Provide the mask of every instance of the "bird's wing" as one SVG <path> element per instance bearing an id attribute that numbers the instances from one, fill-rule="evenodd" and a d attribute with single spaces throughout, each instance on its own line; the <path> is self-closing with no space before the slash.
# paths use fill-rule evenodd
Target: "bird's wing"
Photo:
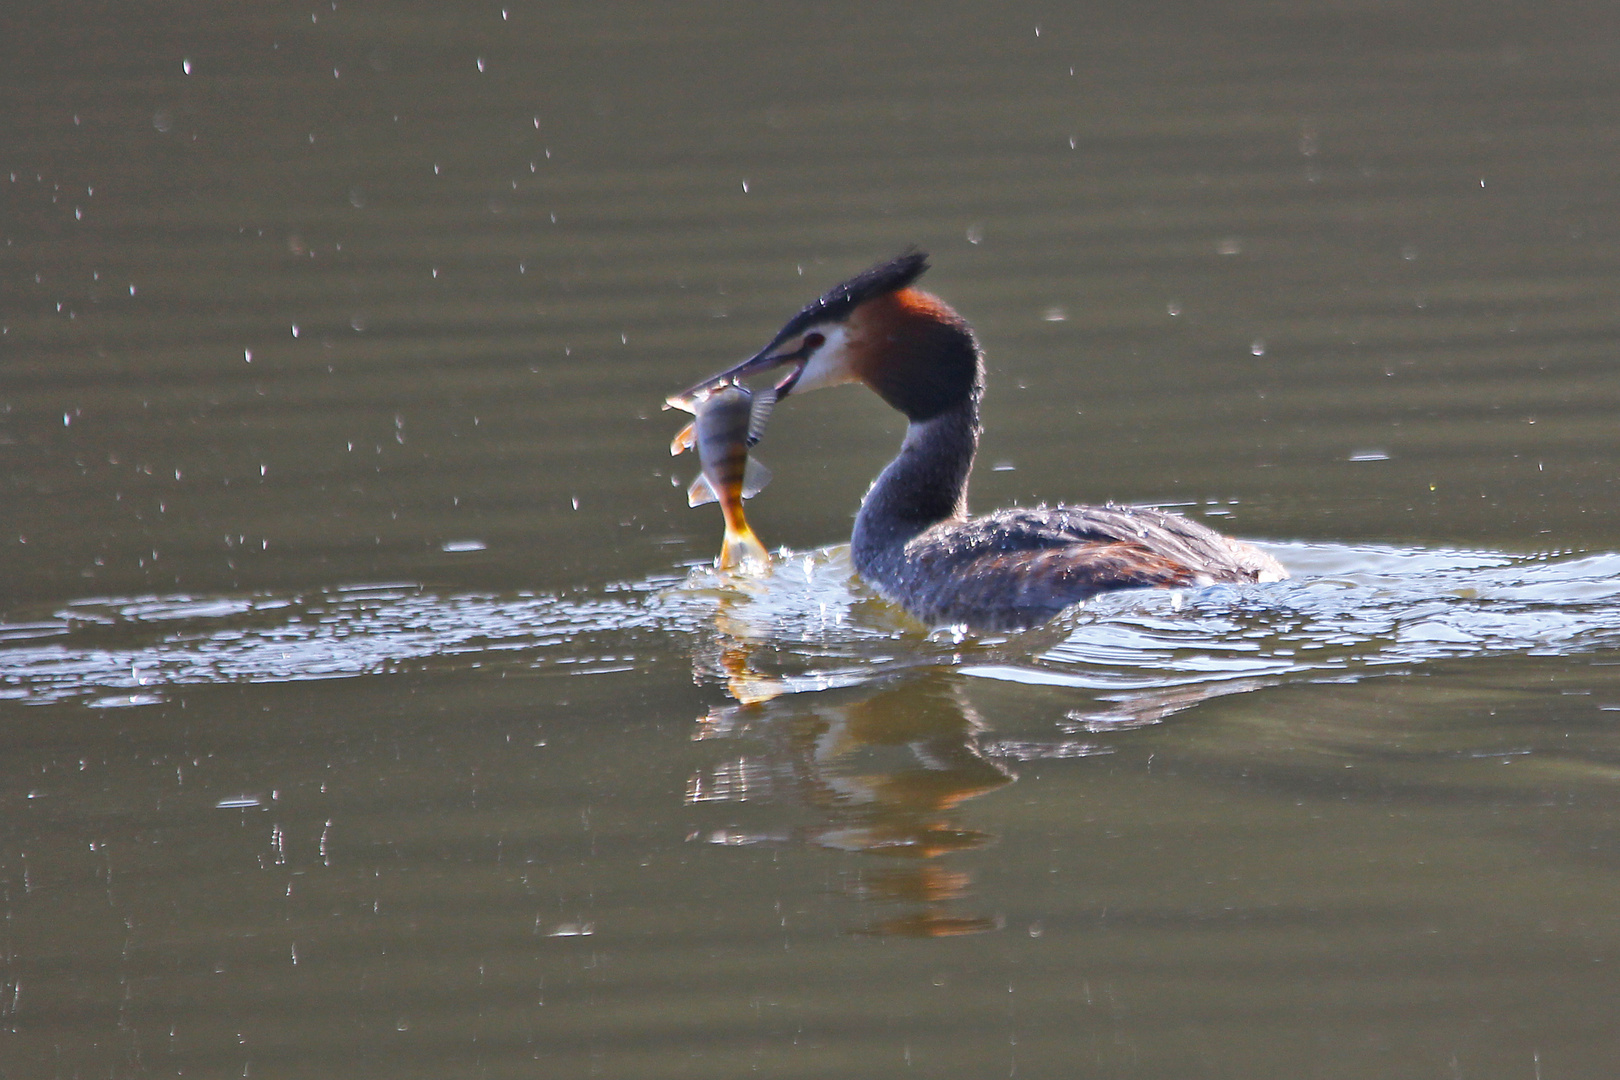
<path id="1" fill-rule="evenodd" d="M 975 546 L 985 549 L 1039 551 L 1091 543 L 1136 545 L 1169 561 L 1193 567 L 1220 566 L 1232 562 L 1241 546 L 1202 524 L 1168 512 L 1148 507 L 1082 506 L 1005 510 L 969 522 Z"/>

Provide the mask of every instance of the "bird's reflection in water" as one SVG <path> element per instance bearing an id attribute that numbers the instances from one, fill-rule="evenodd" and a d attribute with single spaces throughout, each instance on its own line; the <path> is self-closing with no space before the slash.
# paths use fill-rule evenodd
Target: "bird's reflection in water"
<path id="1" fill-rule="evenodd" d="M 793 695 L 717 709 L 699 720 L 696 739 L 746 739 L 753 753 L 695 773 L 688 784 L 688 802 L 770 800 L 792 803 L 809 812 L 809 820 L 790 832 L 767 836 L 716 835 L 710 839 L 731 843 L 780 842 L 809 844 L 873 857 L 874 865 L 855 872 L 845 883 L 852 898 L 898 912 L 877 919 L 860 932 L 933 937 L 983 932 L 999 925 L 992 916 L 957 912 L 955 904 L 968 894 L 971 882 L 967 871 L 945 865 L 950 856 L 989 844 L 993 835 L 964 825 L 959 805 L 1010 783 L 1015 774 L 984 752 L 985 727 L 947 671 L 920 671 L 872 690 Z"/>
<path id="2" fill-rule="evenodd" d="M 1155 724 L 1211 698 L 1261 688 L 1266 680 L 1222 680 L 1086 696 L 1083 707 L 1052 716 L 1055 739 L 996 740 L 963 689 L 985 678 L 962 669 L 963 651 L 915 649 L 909 659 L 823 651 L 835 664 L 820 677 L 765 674 L 784 659 L 782 636 L 754 603 L 747 581 L 718 590 L 714 637 L 701 643 L 693 659 L 697 680 L 723 683 L 737 704 L 717 708 L 697 721 L 695 740 L 735 740 L 741 752 L 696 771 L 687 784 L 688 803 L 773 803 L 807 819 L 797 827 L 759 832 L 721 829 L 705 836 L 719 844 L 803 844 L 856 853 L 872 861 L 845 883 L 851 897 L 884 910 L 861 932 L 932 937 L 983 932 L 999 925 L 993 916 L 960 911 L 972 879 L 955 856 L 993 842 L 992 834 L 966 826 L 961 804 L 1013 782 L 1012 762 L 1088 757 L 1113 751 L 1087 737 Z M 1033 631 L 1011 644 L 1028 655 L 1042 650 L 1040 635 Z M 978 657 L 995 656 L 981 643 Z"/>

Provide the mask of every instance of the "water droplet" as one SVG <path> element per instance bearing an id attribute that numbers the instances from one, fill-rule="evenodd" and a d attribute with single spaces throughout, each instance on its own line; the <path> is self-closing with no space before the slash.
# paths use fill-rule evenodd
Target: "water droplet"
<path id="1" fill-rule="evenodd" d="M 594 934 L 594 923 L 588 922 L 581 923 L 563 923 L 559 924 L 547 932 L 547 937 L 575 937 L 590 936 Z"/>
<path id="2" fill-rule="evenodd" d="M 1264 338 L 1257 338 L 1251 344 L 1250 351 L 1255 357 L 1263 356 L 1266 351 L 1267 344 Z"/>

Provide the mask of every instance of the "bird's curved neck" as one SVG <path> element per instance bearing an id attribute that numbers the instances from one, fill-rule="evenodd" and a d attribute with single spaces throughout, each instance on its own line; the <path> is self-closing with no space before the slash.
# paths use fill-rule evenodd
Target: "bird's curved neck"
<path id="1" fill-rule="evenodd" d="M 858 569 L 871 553 L 895 548 L 940 521 L 965 519 L 967 515 L 967 486 L 981 431 L 977 392 L 962 402 L 928 419 L 910 422 L 899 454 L 881 473 L 863 500 L 852 537 L 852 550 Z"/>

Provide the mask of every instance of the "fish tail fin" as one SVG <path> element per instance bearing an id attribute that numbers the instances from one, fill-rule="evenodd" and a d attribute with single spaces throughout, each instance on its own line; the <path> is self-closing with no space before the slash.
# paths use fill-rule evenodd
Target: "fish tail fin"
<path id="1" fill-rule="evenodd" d="M 768 551 L 749 525 L 745 522 L 734 525 L 728 520 L 721 552 L 718 561 L 718 567 L 723 570 L 731 570 L 753 563 L 764 566 L 769 564 Z"/>

